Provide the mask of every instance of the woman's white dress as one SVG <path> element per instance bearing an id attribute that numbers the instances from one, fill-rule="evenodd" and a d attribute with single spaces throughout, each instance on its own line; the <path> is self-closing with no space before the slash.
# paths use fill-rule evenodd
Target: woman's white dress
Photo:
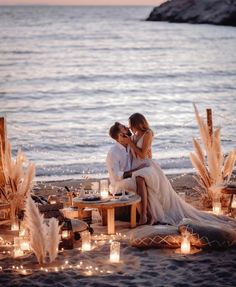
<path id="1" fill-rule="evenodd" d="M 134 156 L 132 166 L 133 168 L 138 167 L 140 164 L 147 163 L 149 166 L 133 172 L 132 178 L 127 181 L 127 187 L 136 190 L 136 182 L 135 178 L 138 176 L 144 177 L 147 186 L 148 198 L 148 212 L 151 220 L 150 224 L 154 224 L 158 222 L 170 224 L 174 225 L 178 225 L 183 218 L 188 218 L 213 224 L 226 224 L 232 226 L 236 228 L 236 220 L 230 219 L 225 216 L 217 216 L 197 209 L 192 206 L 184 201 L 175 191 L 172 187 L 168 179 L 163 172 L 159 165 L 153 160 L 148 158 L 142 159 Z M 136 143 L 137 147 L 141 148 L 143 143 L 143 136 Z"/>

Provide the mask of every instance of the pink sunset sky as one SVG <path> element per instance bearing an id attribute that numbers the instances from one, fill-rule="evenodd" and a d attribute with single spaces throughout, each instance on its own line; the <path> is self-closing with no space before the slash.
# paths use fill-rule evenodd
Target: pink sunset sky
<path id="1" fill-rule="evenodd" d="M 44 4 L 49 5 L 147 5 L 156 6 L 163 2 L 167 1 L 165 0 L 0 0 L 0 5 L 35 5 L 40 4 L 40 5 Z"/>

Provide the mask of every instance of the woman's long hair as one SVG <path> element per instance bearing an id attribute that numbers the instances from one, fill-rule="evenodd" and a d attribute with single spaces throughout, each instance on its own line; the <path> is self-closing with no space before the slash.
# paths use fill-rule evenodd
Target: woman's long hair
<path id="1" fill-rule="evenodd" d="M 132 114 L 129 118 L 130 126 L 137 129 L 138 130 L 145 132 L 145 131 L 150 130 L 149 124 L 145 117 L 141 114 L 139 113 L 136 113 Z"/>

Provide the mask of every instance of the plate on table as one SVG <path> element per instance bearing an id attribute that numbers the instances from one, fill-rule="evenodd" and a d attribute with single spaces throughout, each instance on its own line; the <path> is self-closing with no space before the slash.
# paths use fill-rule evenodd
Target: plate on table
<path id="1" fill-rule="evenodd" d="M 125 196 L 128 198 L 130 198 L 134 196 L 136 194 L 134 192 L 130 191 L 125 191 Z M 118 192 L 115 194 L 115 198 L 117 199 L 120 199 L 122 196 L 122 192 Z"/>
<path id="2" fill-rule="evenodd" d="M 102 198 L 99 196 L 89 196 L 87 197 L 82 197 L 84 198 L 77 197 L 79 198 L 74 198 L 75 203 L 76 202 L 91 203 L 101 203 L 106 202 L 110 200 L 109 198 Z"/>

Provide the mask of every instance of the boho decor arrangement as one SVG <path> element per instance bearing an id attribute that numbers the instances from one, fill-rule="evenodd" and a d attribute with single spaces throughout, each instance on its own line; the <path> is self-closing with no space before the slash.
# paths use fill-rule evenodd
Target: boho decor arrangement
<path id="1" fill-rule="evenodd" d="M 190 157 L 192 164 L 196 170 L 198 176 L 197 180 L 201 188 L 196 188 L 202 195 L 202 202 L 204 207 L 212 207 L 213 201 L 217 200 L 221 200 L 224 205 L 226 200 L 221 193 L 221 189 L 230 181 L 236 158 L 236 149 L 230 151 L 225 158 L 222 150 L 221 143 L 220 128 L 213 130 L 212 123 L 211 110 L 207 110 L 207 117 L 208 119 L 207 124 L 204 120 L 199 114 L 197 107 L 194 104 L 195 113 L 200 133 L 201 144 L 197 139 L 193 138 L 193 142 L 194 152 L 190 153 Z"/>
<path id="2" fill-rule="evenodd" d="M 26 224 L 30 234 L 30 244 L 31 248 L 35 254 L 39 263 L 42 264 L 46 262 L 46 257 L 48 252 L 50 262 L 54 261 L 58 253 L 58 248 L 60 241 L 61 237 L 60 232 L 60 228 L 58 220 L 52 217 L 46 222 L 44 218 L 43 214 L 40 213 L 38 208 L 35 203 L 30 196 L 27 198 L 26 205 L 25 213 L 26 219 Z"/>
<path id="3" fill-rule="evenodd" d="M 3 168 L 2 168 L 4 180 L 4 185 L 0 187 L 0 202 L 10 204 L 10 218 L 12 223 L 14 223 L 19 212 L 24 208 L 26 199 L 32 189 L 34 176 L 35 176 L 35 167 L 34 163 L 26 162 L 26 157 L 20 149 L 18 152 L 15 160 L 13 159 L 11 150 L 11 146 L 8 140 L 6 140 L 5 145 L 5 153 L 2 149 L 2 145 L 0 145 L 1 150 L 0 151 Z"/>

